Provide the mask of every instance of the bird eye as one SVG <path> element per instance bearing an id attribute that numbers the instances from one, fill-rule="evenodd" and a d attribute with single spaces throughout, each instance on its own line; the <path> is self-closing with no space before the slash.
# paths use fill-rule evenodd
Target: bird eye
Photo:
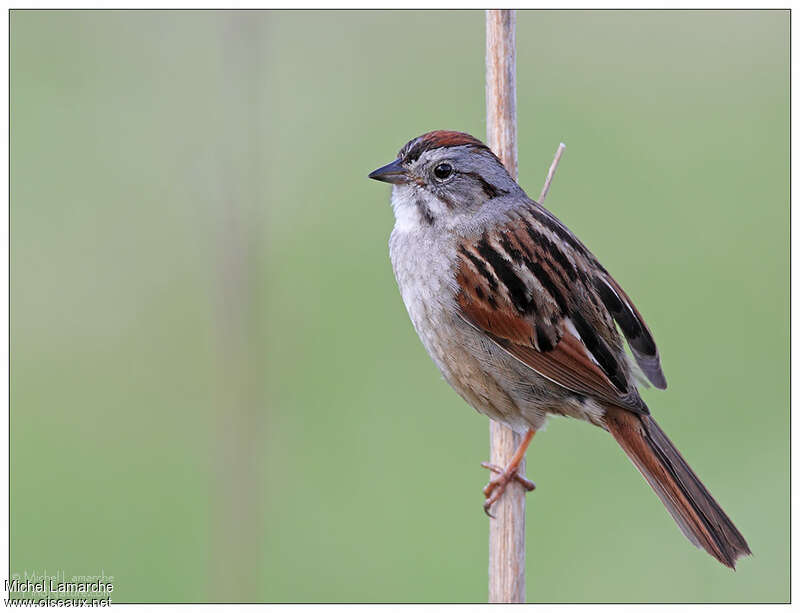
<path id="1" fill-rule="evenodd" d="M 434 174 L 436 178 L 443 181 L 449 177 L 453 174 L 453 168 L 451 164 L 447 163 L 439 163 L 434 169 Z"/>

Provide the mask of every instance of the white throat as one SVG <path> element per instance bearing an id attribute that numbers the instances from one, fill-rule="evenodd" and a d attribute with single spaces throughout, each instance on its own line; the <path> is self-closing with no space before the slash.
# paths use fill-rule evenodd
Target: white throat
<path id="1" fill-rule="evenodd" d="M 451 225 L 453 214 L 442 201 L 418 187 L 409 185 L 394 185 L 392 191 L 391 202 L 396 220 L 395 229 L 400 232 L 416 231 L 422 228 L 428 229 L 434 224 L 446 226 Z"/>
<path id="2" fill-rule="evenodd" d="M 405 186 L 395 185 L 392 190 L 391 202 L 394 212 L 396 222 L 395 227 L 396 231 L 405 232 L 414 231 L 420 227 L 420 215 L 416 203 L 416 197 L 411 189 Z"/>

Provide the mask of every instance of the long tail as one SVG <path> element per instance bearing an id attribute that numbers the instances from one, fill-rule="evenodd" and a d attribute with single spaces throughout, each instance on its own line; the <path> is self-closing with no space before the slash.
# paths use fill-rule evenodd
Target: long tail
<path id="1" fill-rule="evenodd" d="M 638 415 L 616 407 L 608 407 L 605 418 L 608 429 L 657 494 L 687 538 L 697 547 L 701 547 L 723 564 L 734 569 L 738 557 L 752 554 L 745 540 L 737 529 L 656 422 L 648 415 Z"/>

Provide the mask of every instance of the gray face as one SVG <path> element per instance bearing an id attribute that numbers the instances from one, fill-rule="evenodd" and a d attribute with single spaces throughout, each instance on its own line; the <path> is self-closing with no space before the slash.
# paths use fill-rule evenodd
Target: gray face
<path id="1" fill-rule="evenodd" d="M 402 174 L 394 176 L 393 205 L 399 226 L 444 224 L 453 226 L 470 218 L 488 201 L 514 192 L 519 189 L 495 156 L 489 150 L 468 145 L 428 149 L 415 158 L 407 156 L 399 158 L 395 164 Z"/>
<path id="2" fill-rule="evenodd" d="M 426 151 L 416 160 L 403 162 L 409 178 L 415 187 L 442 201 L 450 209 L 461 212 L 465 209 L 475 210 L 488 200 L 509 193 L 513 188 L 514 184 L 505 169 L 490 152 L 467 145 L 462 146 L 437 148 Z"/>

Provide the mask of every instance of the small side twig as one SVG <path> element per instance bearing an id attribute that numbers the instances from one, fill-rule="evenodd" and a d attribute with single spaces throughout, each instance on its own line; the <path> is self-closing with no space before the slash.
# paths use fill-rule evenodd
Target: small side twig
<path id="1" fill-rule="evenodd" d="M 553 160 L 548 171 L 545 183 L 540 194 L 538 201 L 540 204 L 543 203 L 549 191 L 551 183 L 565 148 L 565 145 L 562 141 L 559 145 Z"/>

